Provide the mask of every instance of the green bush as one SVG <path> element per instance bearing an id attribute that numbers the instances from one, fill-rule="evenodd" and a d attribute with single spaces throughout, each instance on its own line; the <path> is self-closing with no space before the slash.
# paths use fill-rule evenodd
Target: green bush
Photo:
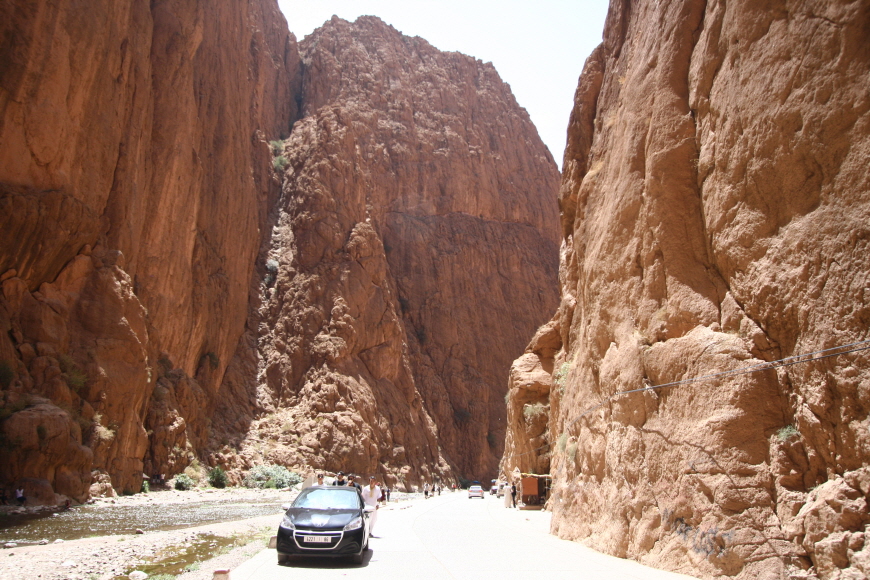
<path id="1" fill-rule="evenodd" d="M 274 158 L 273 161 L 273 168 L 277 171 L 283 171 L 288 164 L 288 160 L 282 155 Z"/>
<path id="2" fill-rule="evenodd" d="M 146 493 L 146 494 L 150 492 L 150 484 L 148 480 L 146 479 L 147 480 L 143 480 L 142 484 L 141 493 Z"/>
<path id="3" fill-rule="evenodd" d="M 567 377 L 571 369 L 571 365 L 566 362 L 561 365 L 559 369 L 553 376 L 554 382 L 558 386 L 558 390 L 560 394 L 564 394 L 565 386 L 567 381 Z"/>
<path id="4" fill-rule="evenodd" d="M 534 418 L 544 414 L 546 411 L 546 406 L 542 403 L 537 403 L 531 404 L 524 405 L 523 412 L 524 417 L 528 420 L 534 419 Z"/>
<path id="5" fill-rule="evenodd" d="M 284 467 L 279 465 L 274 465 L 266 464 L 256 466 L 249 471 L 243 482 L 246 487 L 253 488 L 286 488 L 301 482 L 302 478 L 298 473 L 291 472 Z"/>
<path id="6" fill-rule="evenodd" d="M 207 477 L 209 482 L 212 487 L 219 488 L 225 488 L 228 483 L 228 478 L 226 473 L 221 467 L 217 466 L 209 470 Z"/>
<path id="7" fill-rule="evenodd" d="M 564 452 L 566 449 L 566 447 L 568 436 L 566 433 L 562 433 L 557 440 L 557 447 L 559 452 Z"/>
<path id="8" fill-rule="evenodd" d="M 269 142 L 270 148 L 273 155 L 277 155 L 281 153 L 284 145 L 283 141 L 279 140 L 274 140 Z"/>
<path id="9" fill-rule="evenodd" d="M 185 491 L 190 489 L 194 487 L 194 483 L 192 479 L 187 475 L 182 473 L 175 476 L 174 481 L 174 487 L 176 490 Z"/>
<path id="10" fill-rule="evenodd" d="M 67 355 L 61 355 L 59 359 L 62 375 L 68 385 L 73 391 L 78 392 L 84 387 L 87 382 L 88 378 L 87 374 L 79 368 L 79 367 L 71 357 Z"/>
<path id="11" fill-rule="evenodd" d="M 215 352 L 209 351 L 202 355 L 199 362 L 200 366 L 204 365 L 207 361 L 212 370 L 216 370 L 219 366 L 220 362 L 219 358 Z"/>
<path id="12" fill-rule="evenodd" d="M 0 385 L 4 389 L 8 388 L 11 384 L 14 379 L 16 374 L 11 365 L 6 361 L 0 361 Z"/>
<path id="13" fill-rule="evenodd" d="M 578 442 L 572 442 L 567 444 L 565 452 L 568 459 L 572 461 L 575 459 L 578 446 Z"/>
<path id="14" fill-rule="evenodd" d="M 780 441 L 786 441 L 796 436 L 800 435 L 799 431 L 795 427 L 794 425 L 787 425 L 782 428 L 777 432 L 777 436 Z"/>

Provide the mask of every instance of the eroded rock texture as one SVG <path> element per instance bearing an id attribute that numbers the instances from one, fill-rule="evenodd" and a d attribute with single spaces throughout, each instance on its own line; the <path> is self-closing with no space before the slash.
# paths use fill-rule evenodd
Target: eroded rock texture
<path id="1" fill-rule="evenodd" d="M 172 473 L 185 465 L 207 438 L 213 399 L 245 325 L 249 286 L 270 200 L 274 199 L 267 139 L 285 136 L 296 113 L 294 94 L 299 64 L 295 43 L 275 2 L 167 0 L 148 2 L 90 0 L 73 4 L 41 1 L 0 3 L 0 329 L 0 380 L 3 408 L 0 486 L 26 480 L 43 489 L 80 499 L 86 498 L 94 469 L 103 488 L 107 473 L 117 491 L 139 491 L 143 473 Z"/>
<path id="2" fill-rule="evenodd" d="M 556 306 L 558 172 L 528 117 L 492 67 L 465 55 L 440 52 L 420 38 L 407 38 L 375 17 L 364 17 L 352 24 L 335 18 L 300 43 L 303 66 L 302 116 L 279 153 L 287 162 L 271 239 L 262 254 L 262 302 L 251 323 L 252 332 L 239 354 L 237 380 L 225 384 L 229 403 L 220 411 L 238 431 L 254 420 L 246 446 L 254 456 L 292 464 L 384 474 L 410 485 L 444 475 L 481 478 L 495 474 L 505 435 L 504 382 L 512 359 L 521 353 L 527 338 Z M 253 368 L 259 369 L 261 389 L 244 388 L 243 377 Z M 215 460 L 233 465 L 231 444 Z M 249 348 L 259 340 L 259 368 Z"/>
<path id="3" fill-rule="evenodd" d="M 513 368 L 554 365 L 549 388 L 553 531 L 613 554 L 704 577 L 777 578 L 863 578 L 870 574 L 865 543 L 870 391 L 867 353 L 858 353 L 758 373 L 707 380 L 699 384 L 617 397 L 582 418 L 581 413 L 620 391 L 687 379 L 867 339 L 870 320 L 870 178 L 866 168 L 870 152 L 870 7 L 866 2 L 612 1 L 602 44 L 588 60 L 576 93 L 560 196 L 562 215 L 561 304 L 556 317 L 563 349 L 554 356 L 527 354 Z M 511 471 L 524 447 L 507 448 L 503 467 Z"/>

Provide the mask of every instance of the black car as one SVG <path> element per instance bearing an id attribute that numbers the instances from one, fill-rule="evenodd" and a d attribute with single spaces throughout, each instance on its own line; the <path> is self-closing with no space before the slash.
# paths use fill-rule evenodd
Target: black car
<path id="1" fill-rule="evenodd" d="M 369 515 L 371 508 L 367 509 L 356 487 L 312 486 L 303 490 L 287 511 L 279 527 L 277 539 L 278 564 L 287 563 L 292 556 L 318 556 L 351 557 L 355 563 L 362 563 L 364 550 L 367 549 L 370 528 Z"/>

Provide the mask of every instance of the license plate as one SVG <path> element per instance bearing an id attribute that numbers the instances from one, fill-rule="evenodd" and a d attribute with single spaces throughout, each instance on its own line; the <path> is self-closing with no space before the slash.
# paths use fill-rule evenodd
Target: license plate
<path id="1" fill-rule="evenodd" d="M 304 536 L 303 542 L 308 543 L 330 543 L 332 539 L 328 536 Z"/>

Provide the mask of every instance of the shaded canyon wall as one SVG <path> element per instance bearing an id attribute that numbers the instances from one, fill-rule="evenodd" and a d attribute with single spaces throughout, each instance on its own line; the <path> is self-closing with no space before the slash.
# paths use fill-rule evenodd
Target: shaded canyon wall
<path id="1" fill-rule="evenodd" d="M 147 3 L 91 1 L 74 7 L 43 2 L 3 3 L 0 10 L 0 379 L 0 485 L 23 484 L 36 504 L 88 497 L 88 493 L 137 492 L 144 474 L 176 474 L 196 458 L 229 468 L 234 482 L 255 463 L 377 472 L 414 484 L 437 477 L 494 475 L 505 435 L 504 378 L 528 336 L 557 307 L 558 170 L 527 116 L 491 65 L 457 53 L 442 53 L 418 38 L 407 38 L 373 17 L 351 24 L 336 19 L 305 41 L 301 53 L 275 3 L 169 0 Z"/>
<path id="2" fill-rule="evenodd" d="M 870 178 L 866 169 L 870 151 L 870 11 L 867 2 L 613 1 L 610 6 L 602 45 L 589 57 L 577 88 L 560 193 L 562 232 L 559 310 L 512 368 L 504 471 L 547 469 L 554 476 L 552 532 L 615 555 L 707 578 L 864 578 L 870 574 L 870 548 L 865 545 L 870 487 L 870 373 L 866 351 L 793 366 L 610 398 L 616 392 L 683 380 L 868 339 L 870 316 Z"/>
<path id="3" fill-rule="evenodd" d="M 81 500 L 87 496 L 92 477 L 121 491 L 140 491 L 142 475 L 182 470 L 208 438 L 215 393 L 245 325 L 249 287 L 268 207 L 279 189 L 272 181 L 267 139 L 286 136 L 297 113 L 294 94 L 298 84 L 299 61 L 295 41 L 274 1 L 200 2 L 189 0 L 142 2 L 89 0 L 81 3 L 3 2 L 0 6 L 0 280 L 0 383 L 3 408 L 0 484 L 25 481 L 32 501 L 53 503 L 53 492 Z"/>
<path id="4" fill-rule="evenodd" d="M 461 54 L 441 52 L 419 38 L 408 38 L 375 17 L 362 17 L 352 24 L 335 17 L 299 44 L 303 63 L 302 117 L 276 154 L 276 162 L 285 163 L 281 196 L 274 210 L 272 233 L 260 256 L 262 278 L 247 335 L 226 386 L 226 403 L 219 410 L 232 425 L 212 460 L 230 467 L 265 460 L 326 469 L 385 474 L 389 481 L 415 485 L 438 478 L 481 478 L 495 475 L 505 435 L 504 382 L 512 359 L 522 351 L 527 338 L 557 305 L 558 170 L 530 120 L 491 65 Z"/>

